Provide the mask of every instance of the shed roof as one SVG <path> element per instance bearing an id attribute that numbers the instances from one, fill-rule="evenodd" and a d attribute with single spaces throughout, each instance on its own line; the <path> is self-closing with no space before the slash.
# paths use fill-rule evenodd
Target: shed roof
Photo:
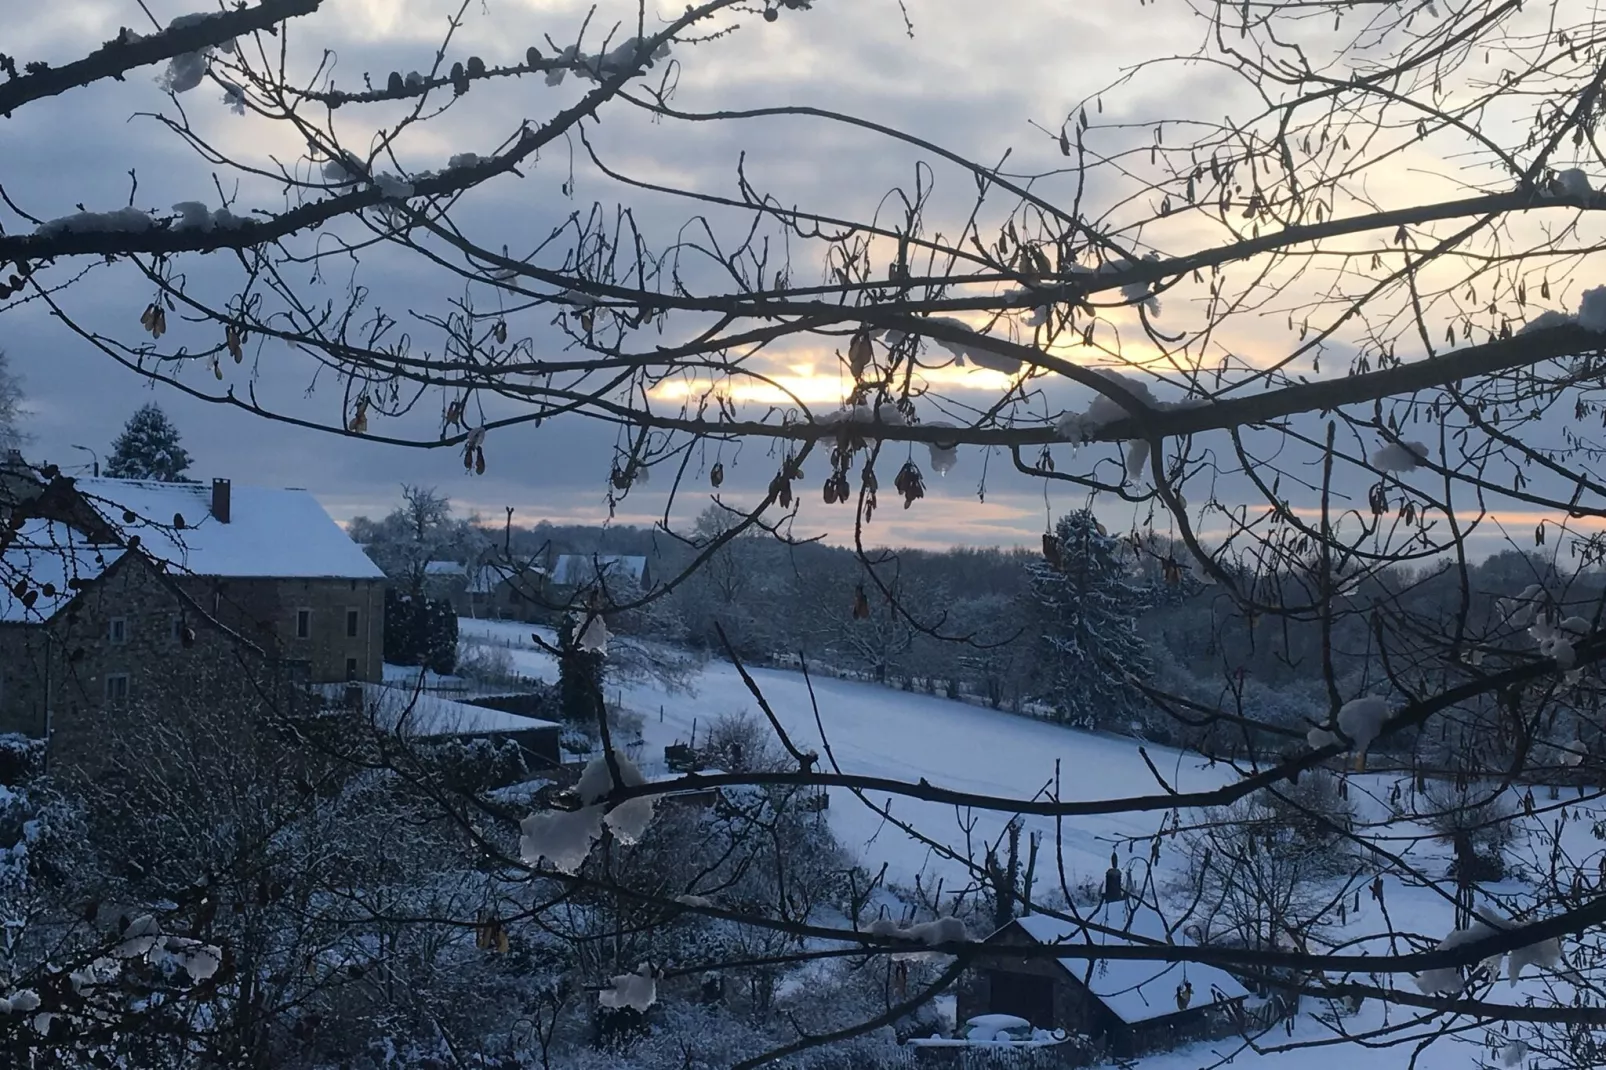
<path id="1" fill-rule="evenodd" d="M 1178 1013 L 1175 990 L 1186 979 L 1191 985 L 1194 993 L 1190 1008 L 1243 998 L 1250 994 L 1236 978 L 1216 966 L 1127 959 L 1093 959 L 1067 958 L 1057 960 L 1062 968 L 1080 982 L 1125 1023 L 1132 1024 Z M 1086 921 L 1123 932 L 1125 936 L 1107 934 L 1089 928 L 1086 924 L 1035 913 L 1011 922 L 1038 944 L 1093 944 L 1098 946 L 1187 943 L 1168 935 L 1163 918 L 1151 905 L 1134 902 L 1107 904 Z"/>
<path id="2" fill-rule="evenodd" d="M 541 730 L 562 731 L 557 723 L 454 701 L 426 691 L 417 691 L 412 687 L 372 683 L 323 685 L 323 691 L 329 698 L 340 698 L 348 687 L 361 687 L 365 705 L 380 728 L 412 738 L 428 738 L 513 733 Z"/>

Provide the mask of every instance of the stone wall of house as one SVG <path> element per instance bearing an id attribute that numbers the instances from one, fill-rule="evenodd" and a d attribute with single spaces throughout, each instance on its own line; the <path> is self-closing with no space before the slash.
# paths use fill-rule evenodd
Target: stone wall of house
<path id="1" fill-rule="evenodd" d="M 0 625 L 0 731 L 51 738 L 51 759 L 83 767 L 92 765 L 119 706 L 164 701 L 176 692 L 218 704 L 235 704 L 281 693 L 292 684 L 346 680 L 349 658 L 359 680 L 379 680 L 382 675 L 383 586 L 379 581 L 165 579 L 140 555 L 126 555 L 84 589 L 70 607 L 47 623 Z M 299 609 L 310 609 L 308 637 L 297 638 Z M 348 635 L 347 611 L 356 609 L 356 636 Z M 220 628 L 206 618 L 215 612 Z"/>
<path id="2" fill-rule="evenodd" d="M 222 623 L 281 658 L 308 663 L 313 684 L 334 683 L 352 679 L 368 682 L 380 682 L 383 674 L 384 580 L 311 579 L 231 579 L 195 578 L 182 581 L 189 595 Z M 348 615 L 355 612 L 355 629 Z"/>
<path id="3" fill-rule="evenodd" d="M 240 660 L 242 652 L 217 631 L 203 626 L 183 600 L 139 555 L 126 555 L 82 591 L 72 604 L 48 623 L 0 625 L 0 730 L 52 737 L 52 750 L 93 750 L 106 721 L 122 703 L 137 701 L 154 685 L 196 678 L 203 668 Z"/>

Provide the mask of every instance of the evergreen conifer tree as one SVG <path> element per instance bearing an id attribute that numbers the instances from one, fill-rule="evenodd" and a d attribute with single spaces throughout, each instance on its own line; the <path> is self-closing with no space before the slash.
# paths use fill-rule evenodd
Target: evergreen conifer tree
<path id="1" fill-rule="evenodd" d="M 185 476 L 191 458 L 180 444 L 178 430 L 156 404 L 148 403 L 140 408 L 130 419 L 113 445 L 111 454 L 104 469 L 106 475 L 115 478 L 153 480 L 163 482 L 195 482 Z"/>
<path id="2" fill-rule="evenodd" d="M 1119 540 L 1103 532 L 1090 510 L 1083 509 L 1060 518 L 1052 540 L 1058 559 L 1031 565 L 1031 585 L 1041 613 L 1045 651 L 1043 668 L 1049 695 L 1061 719 L 1078 727 L 1123 728 L 1144 717 L 1147 702 L 1131 685 L 1130 678 L 1147 676 L 1151 669 L 1146 647 L 1136 628 L 1136 616 L 1146 608 L 1149 591 L 1129 575 L 1119 556 Z"/>

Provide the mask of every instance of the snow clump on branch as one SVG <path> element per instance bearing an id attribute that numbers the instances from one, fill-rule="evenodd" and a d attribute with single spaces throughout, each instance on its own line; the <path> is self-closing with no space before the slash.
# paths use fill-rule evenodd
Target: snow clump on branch
<path id="1" fill-rule="evenodd" d="M 201 49 L 174 56 L 158 82 L 173 95 L 187 92 L 199 86 L 207 70 L 207 62 L 213 51 L 213 46 L 207 46 Z M 168 32 L 189 28 L 221 16 L 224 12 L 202 12 L 178 16 L 169 23 Z M 236 45 L 231 39 L 215 47 L 225 53 L 233 53 Z M 240 106 L 243 113 L 243 93 Z"/>
<path id="2" fill-rule="evenodd" d="M 634 69 L 646 41 L 638 37 L 632 37 L 607 52 L 595 55 L 581 54 L 575 45 L 568 46 L 557 57 L 558 64 L 547 72 L 545 81 L 548 86 L 560 85 L 568 69 L 573 68 L 577 79 L 596 81 L 616 76 Z M 642 68 L 650 68 L 655 61 L 667 58 L 670 53 L 669 42 L 660 43 L 641 63 Z"/>
<path id="3" fill-rule="evenodd" d="M 1587 175 L 1583 170 L 1576 168 L 1570 168 L 1557 174 L 1556 185 L 1563 195 L 1576 196 L 1584 196 L 1592 193 L 1592 186 Z"/>
<path id="4" fill-rule="evenodd" d="M 1531 584 L 1518 595 L 1510 599 L 1501 599 L 1496 602 L 1496 613 L 1506 619 L 1507 623 L 1516 628 L 1524 628 L 1528 626 L 1544 603 L 1545 591 L 1541 584 Z"/>
<path id="5" fill-rule="evenodd" d="M 1382 696 L 1366 695 L 1348 701 L 1340 707 L 1336 720 L 1337 728 L 1351 741 L 1358 763 L 1362 760 L 1371 742 L 1376 739 L 1389 715 L 1389 705 Z M 1339 736 L 1327 727 L 1314 727 L 1307 734 L 1307 742 L 1314 750 L 1343 742 Z"/>
<path id="6" fill-rule="evenodd" d="M 176 231 L 197 230 L 204 232 L 221 229 L 231 229 L 239 226 L 243 222 L 226 208 L 210 211 L 202 202 L 186 201 L 173 205 L 171 209 L 179 215 L 172 223 L 172 229 Z"/>
<path id="7" fill-rule="evenodd" d="M 1550 938 L 1515 948 L 1509 952 L 1496 952 L 1478 963 L 1493 976 L 1498 976 L 1503 962 L 1509 984 L 1514 986 L 1529 965 L 1554 971 L 1562 965 L 1560 938 Z M 1518 923 L 1489 910 L 1482 910 L 1468 927 L 1454 931 L 1438 944 L 1436 950 L 1451 950 L 1492 937 L 1516 927 Z M 1465 984 L 1459 967 L 1442 967 L 1422 972 L 1416 978 L 1416 985 L 1428 995 L 1459 993 Z"/>
<path id="8" fill-rule="evenodd" d="M 656 982 L 650 966 L 644 964 L 633 974 L 616 975 L 612 978 L 610 987 L 599 992 L 599 1005 L 611 1009 L 631 1008 L 644 1014 L 656 1001 Z"/>
<path id="9" fill-rule="evenodd" d="M 1546 310 L 1525 324 L 1517 332 L 1518 336 L 1568 325 L 1576 322 L 1576 318 L 1555 310 Z"/>
<path id="10" fill-rule="evenodd" d="M 871 922 L 866 931 L 871 935 L 931 947 L 967 942 L 971 938 L 962 920 L 953 916 L 944 916 L 931 921 L 901 926 L 889 918 L 881 918 Z M 894 961 L 924 961 L 942 959 L 942 954 L 931 952 L 900 952 L 893 955 Z"/>
<path id="11" fill-rule="evenodd" d="M 1552 618 L 1542 617 L 1533 623 L 1529 630 L 1530 635 L 1536 640 L 1541 656 L 1554 659 L 1559 667 L 1564 670 L 1572 668 L 1576 661 L 1576 655 L 1570 636 L 1573 630 L 1564 626 L 1582 618 L 1570 618 L 1561 627 L 1554 624 Z M 1587 632 L 1587 621 L 1583 630 Z"/>
<path id="12" fill-rule="evenodd" d="M 968 359 L 970 365 L 996 371 L 1008 375 L 1018 374 L 1024 362 L 1020 358 L 1004 353 L 989 345 L 990 339 L 957 318 L 944 316 L 926 317 L 927 322 L 964 334 L 966 338 L 962 341 L 951 341 L 933 337 L 929 340 L 954 355 L 956 366 L 965 367 Z M 909 332 L 893 329 L 877 332 L 885 344 L 892 346 L 903 340 Z"/>
<path id="13" fill-rule="evenodd" d="M 1407 472 L 1416 469 L 1427 457 L 1430 451 L 1428 446 L 1418 441 L 1404 441 L 1385 444 L 1372 453 L 1370 460 L 1371 466 L 1386 472 Z"/>
<path id="14" fill-rule="evenodd" d="M 1526 1057 L 1529 1051 L 1529 1045 L 1523 1040 L 1511 1040 L 1504 1043 L 1500 1050 L 1500 1059 L 1502 1067 L 1511 1068 L 1518 1067 Z"/>
<path id="15" fill-rule="evenodd" d="M 37 227 L 35 232 L 38 236 L 51 237 L 67 234 L 98 233 L 143 233 L 153 228 L 154 222 L 149 214 L 131 207 L 127 207 L 106 213 L 82 211 L 47 221 Z"/>
<path id="16" fill-rule="evenodd" d="M 8 997 L 0 998 L 0 1014 L 17 1013 L 28 1013 L 37 1009 L 41 1005 L 40 997 L 33 989 L 21 989 L 14 992 Z"/>
<path id="17" fill-rule="evenodd" d="M 520 856 L 526 864 L 535 865 L 544 859 L 561 872 L 575 874 L 587 858 L 593 843 L 602 837 L 604 824 L 624 843 L 635 843 L 644 835 L 654 815 L 654 799 L 634 798 L 621 803 L 608 812 L 601 801 L 613 790 L 613 778 L 605 755 L 589 762 L 575 788 L 583 806 L 574 811 L 547 811 L 530 815 L 521 822 Z M 637 787 L 647 782 L 635 764 L 622 755 L 614 754 L 621 787 Z"/>
<path id="18" fill-rule="evenodd" d="M 1585 291 L 1581 296 L 1577 323 L 1584 329 L 1596 332 L 1606 332 L 1606 286 L 1598 286 Z"/>

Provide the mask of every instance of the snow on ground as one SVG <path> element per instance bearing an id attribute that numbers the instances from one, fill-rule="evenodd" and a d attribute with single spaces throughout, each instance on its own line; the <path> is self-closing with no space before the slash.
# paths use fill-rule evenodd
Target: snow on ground
<path id="1" fill-rule="evenodd" d="M 1058 766 L 1063 799 L 1110 799 L 1161 791 L 1133 740 L 1074 730 L 949 700 L 834 678 L 817 678 L 813 682 L 826 739 L 843 770 L 978 793 L 1027 799 L 1052 784 Z M 761 712 L 733 665 L 714 660 L 695 673 L 688 689 L 670 691 L 654 681 L 608 680 L 608 697 L 645 718 L 644 773 L 661 774 L 662 747 L 690 737 L 724 714 Z M 1336 1033 L 1320 1018 L 1328 1009 L 1311 1002 L 1288 1035 L 1281 1024 L 1259 1040 L 1259 1054 L 1237 1041 L 1210 1042 L 1142 1059 L 1141 1070 L 1195 1070 L 1232 1062 L 1262 1070 L 1351 1070 L 1358 1053 L 1353 1042 L 1334 1042 Z M 886 862 L 890 878 L 906 885 L 941 877 L 951 890 L 964 882 L 964 865 L 891 826 L 878 812 L 843 789 L 832 789 L 828 817 L 837 836 L 873 872 Z M 1102 879 L 1113 844 L 1127 836 L 1152 837 L 1169 817 L 1168 812 L 1068 818 L 1058 834 L 1068 884 Z M 890 812 L 961 857 L 981 858 L 986 845 L 997 841 L 1010 815 L 996 812 L 956 813 L 953 807 L 894 797 Z M 1454 928 L 1450 881 L 1428 888 L 1390 874 L 1384 878 L 1384 899 L 1393 932 L 1440 939 Z M 1552 801 L 1546 788 L 1533 790 L 1541 813 L 1517 821 L 1528 833 L 1560 826 L 1564 855 L 1592 871 L 1602 847 L 1592 831 L 1602 815 L 1597 808 L 1574 802 L 1571 788 Z M 825 752 L 804 677 L 796 671 L 749 669 L 786 731 L 799 747 Z M 552 642 L 551 631 L 515 623 L 461 619 L 462 639 L 508 647 L 517 672 L 555 682 L 556 662 L 531 641 L 532 630 Z M 1231 781 L 1230 768 L 1147 744 L 1147 754 L 1174 788 L 1199 791 Z M 1440 1039 L 1416 1058 L 1417 1070 L 1452 1070 L 1499 1063 L 1485 1047 L 1485 1029 Z M 1384 844 L 1435 879 L 1444 876 L 1450 860 L 1447 846 L 1433 841 L 1413 842 L 1421 827 L 1401 820 L 1383 831 Z M 1398 782 L 1409 800 L 1409 779 L 1387 772 L 1350 777 L 1350 791 L 1362 825 L 1383 820 L 1390 790 Z M 1332 933 L 1354 939 L 1388 930 L 1367 888 L 1374 873 L 1364 867 L 1355 874 L 1361 902 Z M 1404 1008 L 1370 1002 L 1341 1023 L 1351 1035 L 1402 1021 Z M 1531 978 L 1511 987 L 1503 978 L 1486 998 L 1520 1004 L 1530 996 L 1547 1003 L 1570 990 L 1562 984 L 1551 994 Z M 1027 817 L 1026 829 L 1042 831 L 1045 854 L 1038 863 L 1039 878 L 1057 886 L 1054 821 Z M 1532 873 L 1544 869 L 1549 842 L 1535 835 L 1513 851 L 1514 863 Z M 1516 878 L 1483 889 L 1493 897 L 1521 896 L 1525 886 Z M 1388 940 L 1370 940 L 1349 946 L 1350 953 L 1388 952 Z M 1178 852 L 1167 849 L 1157 869 L 1159 880 L 1171 874 Z M 1412 1047 L 1384 1049 L 1391 1065 Z M 1414 992 L 1409 976 L 1394 982 Z"/>
<path id="2" fill-rule="evenodd" d="M 1139 755 L 1135 740 L 1081 732 L 940 698 L 828 677 L 813 680 L 826 739 L 822 742 L 804 677 L 798 672 L 753 668 L 750 672 L 796 746 L 826 754 L 826 741 L 844 772 L 912 781 L 925 777 L 932 785 L 973 793 L 1029 798 L 1051 786 L 1059 763 L 1060 793 L 1064 799 L 1096 800 L 1163 791 Z M 698 672 L 689 691 L 671 692 L 654 682 L 607 682 L 607 695 L 645 718 L 646 761 L 660 760 L 665 744 L 690 740 L 695 721 L 699 735 L 718 717 L 745 712 L 762 719 L 762 713 L 733 665 L 715 660 Z M 910 837 L 844 789 L 832 789 L 828 816 L 839 838 L 873 871 L 886 861 L 892 879 L 911 884 L 916 874 L 945 877 L 950 888 L 962 878 L 963 866 Z M 1072 883 L 1103 878 L 1113 845 L 1120 837 L 1154 835 L 1166 813 L 1080 818 L 1062 829 L 1066 875 Z M 956 815 L 954 807 L 895 797 L 889 810 L 894 818 L 912 825 L 962 857 L 982 857 L 984 846 L 998 840 L 1010 815 L 993 812 Z M 530 641 L 532 630 L 550 640 L 550 632 L 520 623 L 461 619 L 462 639 L 509 645 L 517 672 L 554 682 L 556 661 Z M 1227 782 L 1229 771 L 1150 745 L 1147 751 L 1172 786 L 1194 791 Z M 1042 831 L 1045 846 L 1056 839 L 1053 819 L 1027 817 L 1026 829 Z M 1053 860 L 1039 860 L 1039 874 L 1054 873 Z M 885 808 L 886 796 L 869 800 Z"/>

